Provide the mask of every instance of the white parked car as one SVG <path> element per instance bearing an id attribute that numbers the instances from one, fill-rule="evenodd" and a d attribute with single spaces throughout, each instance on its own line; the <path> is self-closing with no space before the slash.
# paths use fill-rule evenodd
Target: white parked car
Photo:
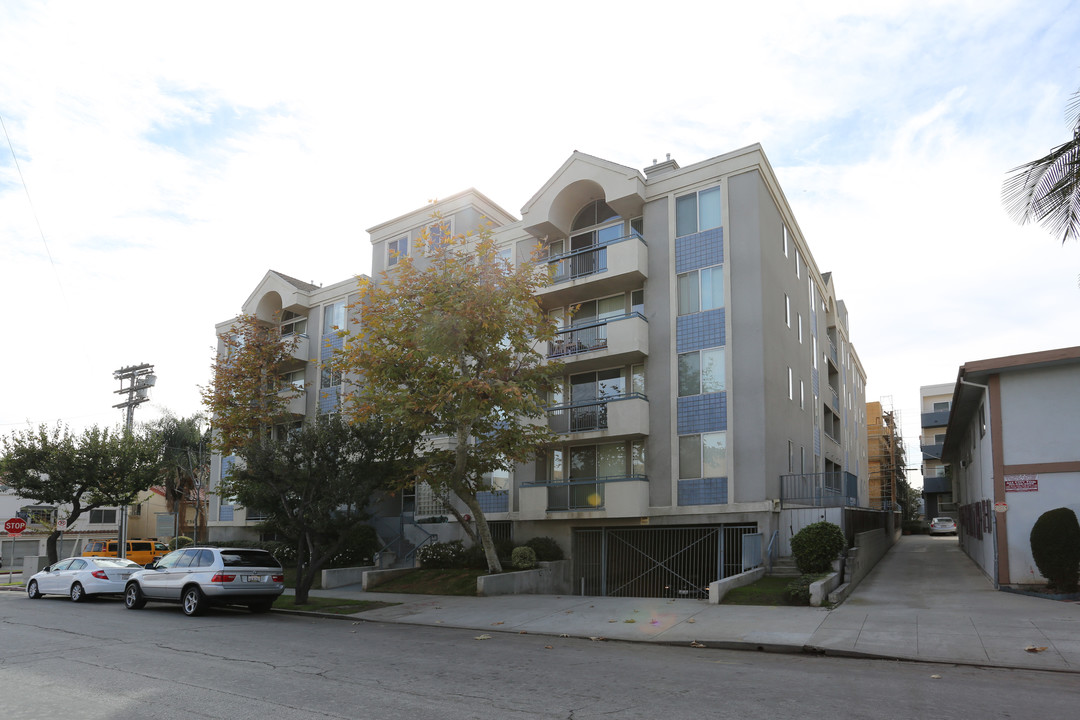
<path id="1" fill-rule="evenodd" d="M 74 557 L 58 561 L 32 576 L 27 583 L 27 593 L 30 599 L 37 599 L 46 594 L 68 595 L 74 602 L 80 602 L 91 596 L 105 594 L 123 594 L 128 578 L 142 567 L 133 561 L 112 557 Z"/>

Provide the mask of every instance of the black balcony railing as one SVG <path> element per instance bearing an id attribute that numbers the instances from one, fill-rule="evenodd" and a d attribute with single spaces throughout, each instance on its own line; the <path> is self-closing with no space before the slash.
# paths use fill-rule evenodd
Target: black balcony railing
<path id="1" fill-rule="evenodd" d="M 821 507 L 856 506 L 858 501 L 858 477 L 851 473 L 839 471 L 835 472 L 792 474 L 781 475 L 781 505 L 799 505 Z"/>
<path id="2" fill-rule="evenodd" d="M 606 494 L 606 485 L 610 483 L 632 481 L 647 481 L 647 475 L 629 475 L 627 476 L 611 476 L 591 478 L 578 478 L 567 481 L 558 481 L 542 485 L 547 488 L 548 500 L 547 511 L 604 510 Z"/>
<path id="3" fill-rule="evenodd" d="M 570 433 L 600 430 L 608 428 L 608 403 L 631 399 L 647 399 L 643 393 L 629 393 L 584 403 L 577 403 L 552 407 L 547 409 L 549 428 L 558 433 Z"/>
<path id="4" fill-rule="evenodd" d="M 628 235 L 598 244 L 589 246 L 551 257 L 546 262 L 555 268 L 552 274 L 551 285 L 598 273 L 607 270 L 607 248 L 617 243 L 632 239 L 636 239 L 644 243 L 643 239 L 636 231 Z"/>
<path id="5" fill-rule="evenodd" d="M 559 358 L 604 349 L 608 344 L 608 326 L 612 323 L 636 317 L 645 320 L 643 313 L 635 311 L 618 317 L 611 317 L 591 323 L 586 323 L 575 325 L 557 332 L 555 339 L 548 343 L 547 358 Z"/>

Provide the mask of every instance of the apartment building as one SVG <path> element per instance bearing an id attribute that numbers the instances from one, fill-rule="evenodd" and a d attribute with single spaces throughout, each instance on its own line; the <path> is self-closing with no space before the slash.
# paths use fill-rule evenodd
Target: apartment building
<path id="1" fill-rule="evenodd" d="M 961 547 L 997 586 L 1040 586 L 1046 583 L 1031 555 L 1030 532 L 1043 512 L 1067 506 L 1080 516 L 1080 447 L 1075 436 L 1080 414 L 1080 346 L 968 362 L 960 366 L 951 399 L 952 404 L 941 456 L 950 467 L 956 503 Z"/>
<path id="2" fill-rule="evenodd" d="M 467 233 L 488 222 L 506 256 L 520 263 L 539 248 L 554 277 L 537 298 L 559 329 L 557 339 L 540 351 L 565 365 L 561 387 L 550 399 L 548 422 L 561 438 L 534 461 L 497 473 L 483 502 L 489 521 L 519 542 L 537 535 L 554 537 L 573 559 L 575 580 L 587 594 L 698 596 L 711 581 L 757 563 L 792 508 L 865 506 L 869 503 L 865 371 L 851 342 L 846 305 L 837 297 L 832 275 L 819 270 L 763 150 L 757 144 L 685 167 L 668 158 L 641 171 L 580 152 L 573 152 L 515 216 L 473 189 L 369 228 L 374 278 L 417 249 L 416 240 L 437 212 L 452 233 Z M 301 315 L 317 307 L 312 289 L 271 272 L 244 307 L 258 307 L 270 292 L 297 297 L 279 306 Z M 440 502 L 421 487 L 407 509 L 413 519 L 441 518 Z M 345 298 L 356 283 L 344 282 L 319 303 Z M 437 530 L 441 541 L 455 536 L 445 522 Z M 233 526 L 243 525 L 246 516 L 234 506 Z M 309 397 L 305 413 L 318 410 Z M 279 309 L 273 296 L 266 309 Z"/>
<path id="3" fill-rule="evenodd" d="M 921 427 L 920 446 L 922 454 L 923 495 L 925 502 L 925 515 L 926 519 L 957 512 L 957 506 L 953 498 L 953 491 L 950 479 L 946 475 L 945 465 L 942 459 L 942 451 L 951 409 L 954 385 L 950 383 L 920 386 Z"/>

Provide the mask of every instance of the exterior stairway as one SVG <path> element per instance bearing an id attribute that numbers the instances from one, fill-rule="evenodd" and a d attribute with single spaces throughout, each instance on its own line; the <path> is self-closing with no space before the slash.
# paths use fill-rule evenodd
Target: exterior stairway
<path id="1" fill-rule="evenodd" d="M 779 557 L 773 564 L 772 569 L 768 574 L 772 576 L 797 577 L 802 575 L 795 564 L 793 557 Z"/>

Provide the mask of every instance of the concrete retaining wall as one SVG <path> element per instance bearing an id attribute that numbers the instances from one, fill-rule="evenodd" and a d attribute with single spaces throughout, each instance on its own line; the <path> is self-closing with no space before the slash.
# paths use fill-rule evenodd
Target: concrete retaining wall
<path id="1" fill-rule="evenodd" d="M 572 592 L 571 583 L 572 563 L 568 559 L 563 561 L 541 562 L 536 569 L 481 576 L 477 577 L 477 596 L 487 596 L 521 594 L 568 594 Z"/>
<path id="2" fill-rule="evenodd" d="M 845 584 L 838 587 L 828 595 L 829 601 L 835 604 L 844 600 L 870 572 L 898 539 L 899 534 L 887 535 L 884 529 L 877 529 L 856 534 L 854 547 L 849 550 L 845 566 Z"/>
<path id="3" fill-rule="evenodd" d="M 343 586 L 363 583 L 364 573 L 369 571 L 376 570 L 377 566 L 366 566 L 364 567 L 357 567 L 325 569 L 321 571 L 321 587 L 324 589 L 330 589 Z"/>
<path id="4" fill-rule="evenodd" d="M 396 569 L 374 570 L 367 570 L 362 575 L 362 587 L 365 591 L 375 587 L 387 581 L 393 577 L 406 573 L 413 572 L 414 568 L 394 568 Z"/>
<path id="5" fill-rule="evenodd" d="M 745 586 L 751 584 L 764 576 L 766 571 L 764 567 L 761 567 L 710 583 L 708 600 L 709 604 L 719 604 L 725 594 L 732 589 Z"/>

